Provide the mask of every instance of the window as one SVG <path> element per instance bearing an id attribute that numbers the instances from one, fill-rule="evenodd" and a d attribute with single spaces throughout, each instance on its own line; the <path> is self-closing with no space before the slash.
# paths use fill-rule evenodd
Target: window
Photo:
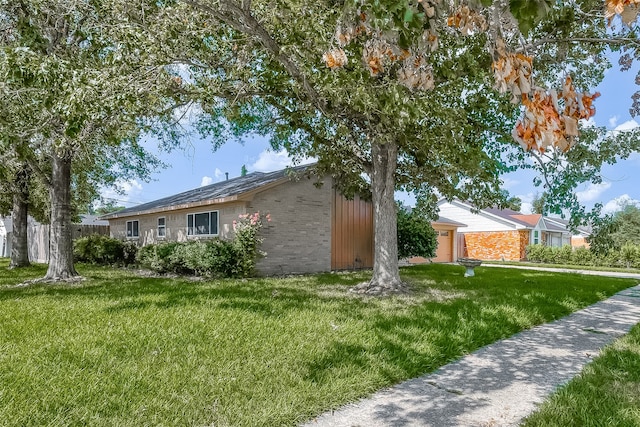
<path id="1" fill-rule="evenodd" d="M 127 221 L 126 224 L 126 232 L 127 238 L 135 238 L 139 237 L 139 222 L 138 220 L 134 220 L 132 221 Z"/>
<path id="2" fill-rule="evenodd" d="M 533 244 L 539 244 L 539 232 L 538 230 L 534 230 L 534 235 Z"/>
<path id="3" fill-rule="evenodd" d="M 165 237 L 166 235 L 166 228 L 165 217 L 160 217 L 159 219 L 158 217 L 157 228 L 157 236 L 160 237 Z"/>
<path id="4" fill-rule="evenodd" d="M 192 214 L 187 214 L 187 233 L 189 236 L 206 235 L 218 235 L 218 211 L 211 211 L 213 212 L 208 212 Z"/>
<path id="5" fill-rule="evenodd" d="M 440 230 L 439 235 L 443 237 L 448 237 L 449 235 L 449 231 L 441 231 Z"/>

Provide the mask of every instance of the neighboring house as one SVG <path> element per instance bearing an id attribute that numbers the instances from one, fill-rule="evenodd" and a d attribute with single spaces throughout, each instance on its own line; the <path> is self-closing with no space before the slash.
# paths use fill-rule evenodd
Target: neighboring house
<path id="1" fill-rule="evenodd" d="M 46 263 L 49 259 L 49 225 L 37 222 L 33 217 L 28 217 L 27 229 L 27 233 L 29 256 L 29 260 L 33 262 Z M 80 215 L 81 221 L 79 224 L 73 224 L 72 234 L 74 240 L 80 237 L 92 234 L 101 234 L 105 235 L 109 234 L 109 229 L 108 222 L 101 220 L 95 215 Z M 0 218 L 0 257 L 11 257 L 11 237 L 13 230 L 11 217 Z"/>
<path id="2" fill-rule="evenodd" d="M 591 234 L 591 229 L 588 227 L 578 227 L 572 234 L 570 239 L 570 243 L 573 248 L 578 248 L 580 247 L 589 248 L 589 244 L 586 240 Z M 569 221 L 559 218 L 549 217 L 545 217 L 545 222 L 548 224 L 555 224 L 559 227 L 566 229 L 568 229 Z"/>
<path id="3" fill-rule="evenodd" d="M 438 202 L 440 213 L 447 218 L 465 225 L 458 228 L 459 235 L 457 249 L 459 257 L 463 256 L 485 260 L 520 260 L 526 257 L 525 246 L 532 244 L 544 244 L 550 246 L 561 246 L 571 244 L 571 234 L 566 227 L 557 222 L 538 214 L 531 214 L 527 215 L 508 209 L 498 209 L 494 208 L 478 209 L 471 204 L 456 200 L 450 202 L 443 199 Z"/>
<path id="4" fill-rule="evenodd" d="M 436 257 L 429 259 L 421 257 L 413 257 L 408 259 L 409 264 L 418 264 L 428 262 L 437 262 L 448 263 L 457 261 L 458 255 L 458 249 L 459 241 L 458 228 L 466 226 L 466 225 L 441 216 L 437 220 L 432 222 L 431 224 L 437 235 L 437 242 Z"/>
<path id="5" fill-rule="evenodd" d="M 345 269 L 371 268 L 373 264 L 373 209 L 371 203 L 360 199 L 348 200 L 335 190 L 330 177 L 324 177 L 321 187 L 316 185 L 317 177 L 312 176 L 308 165 L 269 173 L 256 172 L 192 190 L 105 215 L 101 218 L 108 220 L 112 237 L 134 241 L 141 245 L 170 241 L 218 238 L 227 239 L 233 237 L 233 222 L 242 214 L 258 212 L 270 215 L 271 221 L 264 224 L 260 234 L 264 239 L 261 248 L 268 255 L 257 262 L 258 272 L 265 275 L 295 273 L 306 273 Z"/>

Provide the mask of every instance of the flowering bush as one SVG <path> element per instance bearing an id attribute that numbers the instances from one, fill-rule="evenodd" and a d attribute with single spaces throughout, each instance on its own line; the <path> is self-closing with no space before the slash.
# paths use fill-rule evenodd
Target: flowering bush
<path id="1" fill-rule="evenodd" d="M 239 219 L 233 222 L 233 227 L 235 235 L 232 243 L 236 252 L 238 264 L 238 274 L 241 276 L 248 276 L 254 273 L 256 262 L 258 258 L 267 255 L 262 251 L 260 251 L 259 247 L 263 240 L 259 235 L 259 231 L 263 226 L 263 221 L 271 222 L 270 214 L 262 215 L 258 212 L 251 214 L 243 214 L 239 215 Z"/>

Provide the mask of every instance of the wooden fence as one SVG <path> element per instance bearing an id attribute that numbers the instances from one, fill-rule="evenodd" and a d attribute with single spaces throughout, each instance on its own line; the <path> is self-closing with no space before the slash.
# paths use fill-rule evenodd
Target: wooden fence
<path id="1" fill-rule="evenodd" d="M 38 224 L 30 223 L 27 230 L 29 251 L 29 257 L 30 261 L 40 263 L 47 263 L 49 260 L 49 225 L 43 224 Z M 109 225 L 90 225 L 72 224 L 72 232 L 73 240 L 94 234 L 109 235 Z M 10 256 L 11 250 L 11 240 L 12 232 L 6 234 L 6 241 L 4 245 L 4 256 Z"/>

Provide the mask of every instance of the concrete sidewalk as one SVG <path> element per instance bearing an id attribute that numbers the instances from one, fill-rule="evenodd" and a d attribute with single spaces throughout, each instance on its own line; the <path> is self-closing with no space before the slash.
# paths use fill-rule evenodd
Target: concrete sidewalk
<path id="1" fill-rule="evenodd" d="M 598 355 L 600 349 L 626 333 L 640 321 L 640 284 L 557 321 L 536 327 L 485 347 L 428 375 L 407 381 L 379 392 L 370 397 L 331 413 L 324 414 L 304 425 L 308 427 L 446 426 L 479 427 L 515 426 L 559 386 L 567 382 L 580 372 L 585 365 Z"/>
<path id="2" fill-rule="evenodd" d="M 509 268 L 516 269 L 533 270 L 551 272 L 572 273 L 577 274 L 601 276 L 624 278 L 640 279 L 640 273 L 634 273 L 610 271 L 600 271 L 576 269 L 558 268 L 546 267 L 528 266 L 524 266 L 505 264 L 490 264 L 484 263 L 481 267 L 486 267 Z"/>

